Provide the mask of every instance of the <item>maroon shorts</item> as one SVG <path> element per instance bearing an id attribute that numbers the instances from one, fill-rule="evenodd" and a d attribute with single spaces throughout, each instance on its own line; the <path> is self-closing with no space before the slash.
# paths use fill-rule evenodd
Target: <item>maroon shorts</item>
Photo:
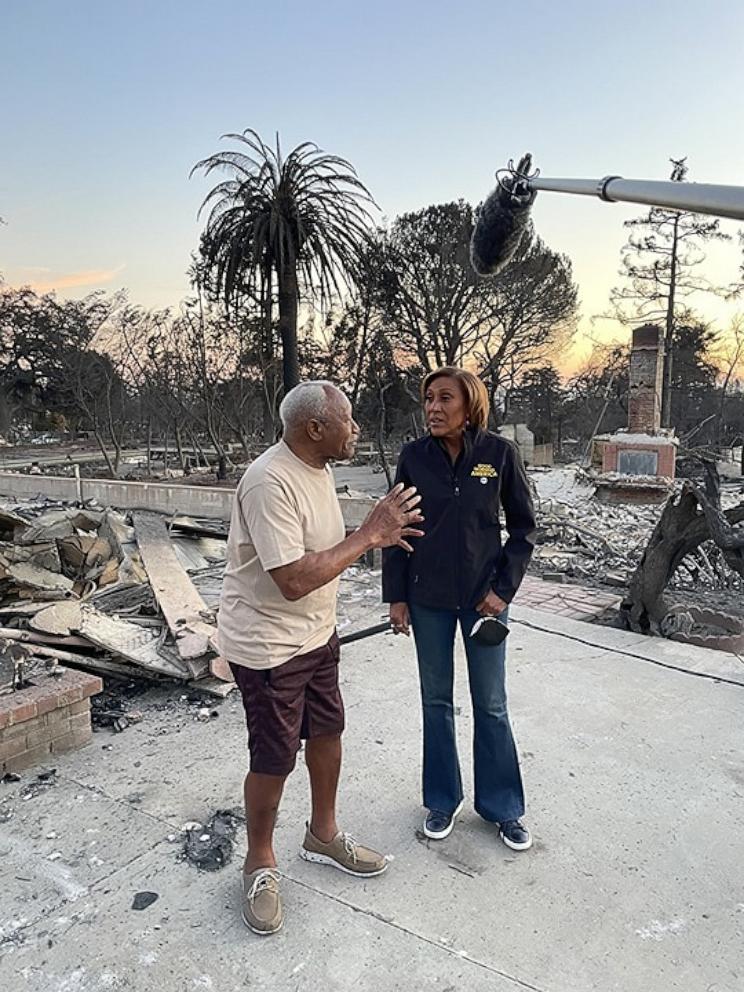
<path id="1" fill-rule="evenodd" d="M 256 670 L 234 664 L 230 666 L 242 695 L 249 737 L 250 767 L 253 772 L 272 775 L 287 776 L 294 767 L 301 740 L 322 736 L 341 735 L 345 725 L 344 708 L 338 682 L 340 647 L 338 636 L 334 633 L 328 644 L 305 654 L 299 655 L 272 669 Z"/>

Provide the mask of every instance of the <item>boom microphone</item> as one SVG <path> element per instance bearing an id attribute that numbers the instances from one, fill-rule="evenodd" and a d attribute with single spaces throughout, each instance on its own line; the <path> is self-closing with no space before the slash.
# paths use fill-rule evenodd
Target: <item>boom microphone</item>
<path id="1" fill-rule="evenodd" d="M 517 166 L 510 160 L 507 168 L 496 171 L 497 187 L 488 197 L 479 210 L 471 239 L 470 254 L 472 267 L 479 275 L 486 276 L 498 274 L 511 260 L 529 226 L 530 208 L 538 191 L 563 193 L 596 197 L 607 203 L 619 202 L 640 204 L 655 209 L 704 214 L 744 221 L 744 186 L 691 183 L 677 180 L 667 181 L 628 180 L 613 174 L 598 180 L 541 177 L 538 170 L 530 174 L 533 159 L 529 153 L 521 158 Z"/>
<path id="2" fill-rule="evenodd" d="M 526 153 L 514 169 L 512 161 L 502 174 L 497 173 L 497 187 L 487 198 L 478 212 L 476 223 L 471 239 L 470 256 L 472 267 L 481 276 L 495 276 L 510 262 L 529 226 L 530 209 L 536 195 L 529 183 L 532 160 L 531 153 Z"/>

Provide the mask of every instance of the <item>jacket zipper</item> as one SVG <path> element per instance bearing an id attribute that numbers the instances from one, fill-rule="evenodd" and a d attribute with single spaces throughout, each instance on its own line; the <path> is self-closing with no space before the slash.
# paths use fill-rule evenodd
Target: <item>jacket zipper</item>
<path id="1" fill-rule="evenodd" d="M 460 503 L 460 479 L 457 472 L 458 466 L 462 466 L 469 458 L 471 446 L 469 442 L 469 437 L 466 433 L 463 449 L 454 464 L 443 447 L 439 445 L 442 456 L 446 459 L 450 471 L 453 496 L 455 503 L 455 520 L 456 526 L 457 548 L 462 546 Z M 461 608 L 461 598 L 460 557 L 456 549 L 455 556 L 455 574 L 456 584 L 454 600 L 456 605 L 455 609 L 459 612 Z"/>
<path id="2" fill-rule="evenodd" d="M 457 542 L 458 550 L 462 545 L 462 541 L 460 521 L 460 489 L 459 480 L 456 473 L 456 467 L 453 465 L 452 476 L 454 490 Z M 455 563 L 457 610 L 460 611 L 461 603 L 460 556 L 456 550 L 455 557 Z"/>
<path id="3" fill-rule="evenodd" d="M 461 521 L 460 480 L 458 469 L 462 470 L 463 466 L 469 463 L 472 450 L 470 435 L 466 430 L 463 439 L 463 448 L 456 461 L 452 466 L 452 478 L 454 490 L 457 543 L 458 549 L 463 547 L 463 539 Z M 458 613 L 463 607 L 462 602 L 461 561 L 460 554 L 456 554 L 456 567 L 455 571 L 456 579 L 456 600 Z"/>

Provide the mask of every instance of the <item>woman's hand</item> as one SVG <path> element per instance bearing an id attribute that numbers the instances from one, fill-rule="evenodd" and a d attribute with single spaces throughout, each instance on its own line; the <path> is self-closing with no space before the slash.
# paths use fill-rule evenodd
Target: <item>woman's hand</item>
<path id="1" fill-rule="evenodd" d="M 402 633 L 408 636 L 410 632 L 410 614 L 408 606 L 406 602 L 398 602 L 390 605 L 390 620 L 392 625 L 393 631 L 396 635 Z"/>
<path id="2" fill-rule="evenodd" d="M 507 609 L 508 604 L 499 597 L 493 590 L 490 590 L 481 602 L 477 604 L 476 609 L 482 616 L 497 616 Z"/>

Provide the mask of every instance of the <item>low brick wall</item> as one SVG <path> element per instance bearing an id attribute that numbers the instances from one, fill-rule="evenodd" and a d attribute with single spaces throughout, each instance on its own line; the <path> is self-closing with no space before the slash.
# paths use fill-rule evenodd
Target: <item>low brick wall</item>
<path id="1" fill-rule="evenodd" d="M 96 676 L 69 670 L 59 677 L 48 675 L 41 677 L 36 685 L 0 696 L 0 775 L 24 770 L 48 761 L 49 757 L 82 747 L 91 740 L 90 697 L 100 692 L 103 687 L 101 679 Z"/>
<path id="2" fill-rule="evenodd" d="M 652 451 L 657 453 L 658 461 L 656 476 L 673 479 L 676 471 L 676 446 L 668 443 L 661 443 L 657 446 L 647 444 L 641 445 L 619 441 L 615 442 L 611 441 L 604 443 L 602 467 L 602 471 L 606 473 L 617 472 L 620 451 L 639 451 L 643 452 Z"/>

